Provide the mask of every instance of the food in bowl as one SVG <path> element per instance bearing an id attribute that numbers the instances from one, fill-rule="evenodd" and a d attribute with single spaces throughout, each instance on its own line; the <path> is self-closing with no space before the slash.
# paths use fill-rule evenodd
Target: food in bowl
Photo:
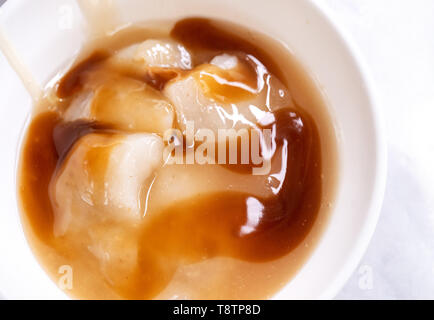
<path id="1" fill-rule="evenodd" d="M 262 34 L 228 22 L 198 18 L 188 18 L 176 22 L 156 24 L 155 28 L 128 27 L 90 45 L 71 68 L 46 92 L 46 98 L 35 106 L 21 150 L 18 185 L 21 210 L 27 236 L 36 256 L 53 279 L 57 281 L 60 267 L 68 266 L 73 274 L 72 286 L 64 288 L 72 297 L 120 299 L 245 299 L 270 297 L 293 277 L 306 260 L 318 241 L 332 207 L 337 169 L 335 133 L 323 94 L 305 68 L 284 46 Z"/>

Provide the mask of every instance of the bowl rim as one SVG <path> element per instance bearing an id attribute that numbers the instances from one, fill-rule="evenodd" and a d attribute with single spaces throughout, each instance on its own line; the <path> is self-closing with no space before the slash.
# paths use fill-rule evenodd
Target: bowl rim
<path id="1" fill-rule="evenodd" d="M 370 103 L 365 106 L 369 109 L 372 120 L 376 143 L 375 150 L 376 154 L 375 165 L 376 172 L 371 193 L 372 197 L 364 220 L 364 224 L 360 229 L 357 240 L 352 246 L 352 253 L 346 260 L 345 264 L 341 267 L 334 279 L 325 291 L 317 299 L 332 299 L 340 292 L 360 263 L 367 250 L 377 225 L 380 215 L 386 187 L 387 173 L 387 144 L 385 136 L 383 116 L 381 108 L 371 72 L 365 59 L 356 43 L 349 33 L 340 23 L 334 12 L 324 3 L 313 0 L 307 0 L 314 11 L 328 23 L 332 30 L 339 38 L 350 57 L 360 74 L 363 86 L 363 90 L 368 98 Z"/>

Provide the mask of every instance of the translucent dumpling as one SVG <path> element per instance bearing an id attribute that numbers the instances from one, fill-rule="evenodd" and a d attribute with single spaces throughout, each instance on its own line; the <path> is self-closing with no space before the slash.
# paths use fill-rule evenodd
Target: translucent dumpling
<path id="1" fill-rule="evenodd" d="M 287 90 L 279 80 L 268 73 L 264 65 L 251 56 L 237 56 L 225 54 L 215 57 L 210 63 L 199 66 L 183 77 L 172 80 L 166 86 L 164 90 L 165 95 L 170 99 L 176 111 L 178 124 L 184 132 L 188 121 L 192 121 L 197 129 L 205 128 L 210 129 L 217 133 L 217 129 L 236 129 L 254 127 L 258 124 L 268 124 L 272 116 L 271 112 L 286 107 L 292 106 L 292 101 Z"/>
<path id="2" fill-rule="evenodd" d="M 111 58 L 113 63 L 128 66 L 140 68 L 148 67 L 153 68 L 177 68 L 185 70 L 192 68 L 192 61 L 191 56 L 184 46 L 170 39 L 149 39 L 141 43 L 135 44 L 121 50 Z"/>
<path id="3" fill-rule="evenodd" d="M 83 228 L 95 222 L 120 221 L 129 221 L 133 223 L 140 223 L 143 216 L 144 208 L 143 192 L 146 194 L 149 185 L 152 181 L 155 170 L 159 168 L 162 162 L 163 142 L 160 137 L 150 134 L 132 134 L 126 135 L 93 133 L 85 136 L 77 141 L 50 184 L 50 197 L 53 205 L 55 217 L 54 224 L 54 234 L 58 236 L 64 234 L 68 231 Z"/>
<path id="4" fill-rule="evenodd" d="M 193 199 L 198 196 L 211 195 L 218 192 L 236 192 L 247 193 L 254 197 L 267 198 L 274 196 L 278 191 L 283 181 L 282 172 L 285 172 L 286 168 L 287 156 L 286 149 L 279 148 L 271 160 L 269 170 L 265 174 L 255 175 L 238 172 L 224 165 L 210 164 L 172 164 L 166 165 L 157 171 L 156 178 L 149 193 L 148 213 L 152 214 L 157 213 L 176 202 L 188 199 Z"/>
<path id="5" fill-rule="evenodd" d="M 117 76 L 107 76 L 104 80 L 98 81 L 90 81 L 81 92 L 74 98 L 64 114 L 64 121 L 84 120 L 101 122 L 109 125 L 119 130 L 136 131 L 142 132 L 161 133 L 172 127 L 174 119 L 174 113 L 172 105 L 159 91 L 140 81 L 125 77 Z"/>

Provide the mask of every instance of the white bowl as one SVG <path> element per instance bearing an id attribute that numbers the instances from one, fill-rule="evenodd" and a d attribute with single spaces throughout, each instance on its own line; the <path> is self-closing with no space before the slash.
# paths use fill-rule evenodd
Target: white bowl
<path id="1" fill-rule="evenodd" d="M 123 21 L 132 23 L 152 19 L 170 19 L 188 16 L 204 16 L 224 19 L 259 30 L 281 41 L 289 47 L 313 73 L 325 91 L 330 102 L 339 137 L 340 177 L 336 204 L 328 225 L 318 245 L 309 259 L 291 282 L 275 295 L 276 299 L 329 298 L 334 297 L 357 266 L 369 242 L 377 221 L 385 184 L 386 168 L 386 150 L 379 119 L 378 109 L 366 68 L 354 47 L 342 31 L 338 29 L 325 9 L 305 0 L 185 0 L 181 1 L 171 0 L 123 0 L 120 8 Z M 18 78 L 8 65 L 5 58 L 0 55 L 0 146 L 3 155 L 0 159 L 1 184 L 0 189 L 0 202 L 3 209 L 0 216 L 0 293 L 6 298 L 66 298 L 65 294 L 51 281 L 36 261 L 25 239 L 17 207 L 15 176 L 19 141 L 31 106 L 31 102 Z M 46 83 L 54 73 L 71 60 L 85 39 L 83 32 L 84 21 L 75 0 L 35 1 L 15 0 L 6 2 L 0 10 L 0 24 L 22 59 L 40 83 Z"/>

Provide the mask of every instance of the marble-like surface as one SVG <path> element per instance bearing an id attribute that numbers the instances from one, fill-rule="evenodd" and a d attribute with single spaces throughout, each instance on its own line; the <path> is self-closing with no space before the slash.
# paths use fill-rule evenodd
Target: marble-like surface
<path id="1" fill-rule="evenodd" d="M 434 41 L 434 0 L 317 0 L 319 4 L 329 8 L 336 22 L 350 34 L 358 46 L 369 66 L 375 82 L 382 109 L 388 143 L 388 179 L 383 207 L 377 229 L 368 249 L 359 267 L 336 298 L 343 299 L 417 299 L 434 298 Z"/>
<path id="2" fill-rule="evenodd" d="M 384 118 L 389 151 L 388 168 L 388 179 L 383 208 L 376 232 L 360 265 L 338 296 L 339 299 L 413 299 L 434 298 L 434 37 L 434 0 L 316 0 L 321 5 L 329 9 L 337 23 L 347 31 L 355 41 L 370 67 L 377 89 Z M 0 0 L 0 4 L 6 0 Z"/>

